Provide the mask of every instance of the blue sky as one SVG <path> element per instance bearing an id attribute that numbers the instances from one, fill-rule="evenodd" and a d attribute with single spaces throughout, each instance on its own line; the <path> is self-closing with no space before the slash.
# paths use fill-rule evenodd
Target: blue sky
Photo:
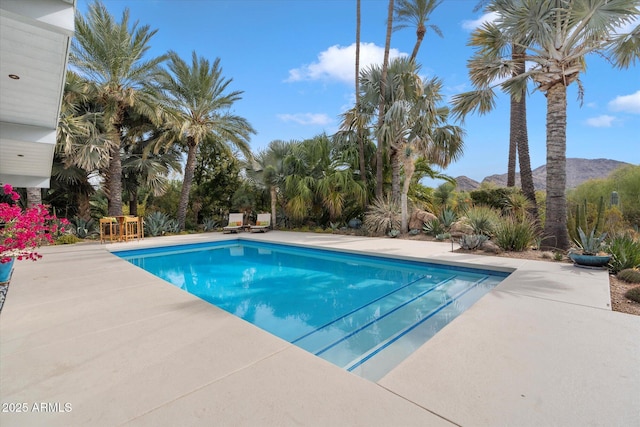
<path id="1" fill-rule="evenodd" d="M 159 55 L 173 49 L 189 62 L 192 51 L 211 60 L 220 57 L 224 77 L 233 79 L 229 89 L 244 91 L 242 101 L 235 103 L 235 113 L 247 118 L 257 131 L 250 142 L 254 152 L 263 149 L 271 140 L 301 140 L 325 132 L 330 135 L 337 130 L 341 113 L 354 104 L 355 21 L 356 0 L 103 0 L 106 7 L 119 20 L 123 10 L 129 7 L 132 20 L 159 30 L 151 41 L 151 55 Z M 577 84 L 572 84 L 568 93 L 567 157 L 606 158 L 640 164 L 640 64 L 627 70 L 614 70 L 602 57 L 590 56 L 587 60 L 587 72 L 581 76 L 585 91 L 582 107 L 577 99 Z M 473 52 L 466 44 L 472 29 L 483 16 L 482 12 L 473 12 L 477 0 L 444 0 L 432 15 L 431 22 L 442 30 L 444 38 L 429 30 L 418 56 L 424 75 L 442 78 L 447 97 L 471 89 L 465 64 Z M 463 126 L 466 132 L 464 157 L 448 167 L 445 173 L 452 176 L 465 175 L 477 180 L 491 174 L 506 172 L 509 134 L 509 102 L 507 96 L 500 96 L 496 111 L 484 116 L 469 116 Z M 362 0 L 361 67 L 368 62 L 381 62 L 384 44 L 387 0 Z M 546 100 L 540 92 L 532 92 L 528 99 L 528 126 L 532 168 L 545 164 L 545 128 Z M 395 55 L 410 54 L 415 40 L 415 30 L 408 28 L 392 33 L 392 48 Z M 77 0 L 78 10 L 85 14 L 90 0 Z"/>

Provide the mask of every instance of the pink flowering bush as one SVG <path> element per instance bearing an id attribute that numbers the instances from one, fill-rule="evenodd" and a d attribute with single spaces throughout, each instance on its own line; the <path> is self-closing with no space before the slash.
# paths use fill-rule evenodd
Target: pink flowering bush
<path id="1" fill-rule="evenodd" d="M 53 243 L 53 234 L 64 231 L 62 225 L 69 223 L 64 219 L 58 219 L 54 215 L 50 215 L 46 206 L 40 205 L 27 209 L 23 212 L 21 208 L 14 203 L 20 198 L 18 193 L 14 191 L 11 185 L 7 184 L 3 187 L 3 192 L 13 200 L 14 204 L 0 203 L 0 263 L 7 263 L 14 257 L 19 260 L 28 259 L 35 261 L 42 257 L 35 249 L 45 243 Z"/>

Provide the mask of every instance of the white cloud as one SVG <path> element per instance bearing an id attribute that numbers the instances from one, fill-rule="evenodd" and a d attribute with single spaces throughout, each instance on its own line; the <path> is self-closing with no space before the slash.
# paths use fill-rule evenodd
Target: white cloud
<path id="1" fill-rule="evenodd" d="M 491 12 L 483 15 L 476 20 L 464 20 L 462 23 L 462 28 L 468 31 L 472 31 L 479 27 L 487 22 L 492 22 L 496 20 L 499 15 L 495 12 Z"/>
<path id="2" fill-rule="evenodd" d="M 607 115 L 600 115 L 602 116 L 593 117 L 586 120 L 586 124 L 589 126 L 594 127 L 611 127 L 613 122 L 615 119 L 615 117 Z"/>
<path id="3" fill-rule="evenodd" d="M 326 125 L 332 122 L 328 115 L 324 114 L 312 113 L 298 113 L 294 114 L 278 114 L 277 117 L 281 120 L 285 122 L 294 122 L 303 125 Z"/>
<path id="4" fill-rule="evenodd" d="M 608 103 L 609 109 L 613 111 L 618 111 L 637 114 L 640 114 L 640 90 L 633 94 L 627 95 L 618 96 L 613 100 Z"/>
<path id="5" fill-rule="evenodd" d="M 355 50 L 356 46 L 355 43 L 346 47 L 335 45 L 320 53 L 316 62 L 293 69 L 289 71 L 289 78 L 285 81 L 292 82 L 306 80 L 336 80 L 350 84 L 354 82 L 355 78 Z M 373 43 L 361 43 L 360 48 L 360 68 L 363 69 L 373 64 L 382 64 L 384 56 L 384 48 L 378 46 Z M 408 56 L 408 54 L 403 53 L 396 49 L 390 49 L 390 60 L 399 57 Z"/>
<path id="6" fill-rule="evenodd" d="M 597 103 L 593 102 L 590 102 L 585 105 L 589 108 L 597 108 Z"/>

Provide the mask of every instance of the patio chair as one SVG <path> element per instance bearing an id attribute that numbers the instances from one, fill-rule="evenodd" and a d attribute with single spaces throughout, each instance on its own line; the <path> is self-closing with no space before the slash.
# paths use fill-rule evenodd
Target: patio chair
<path id="1" fill-rule="evenodd" d="M 243 213 L 229 213 L 229 221 L 227 226 L 223 228 L 223 233 L 233 233 L 239 231 L 237 230 L 242 230 L 243 226 Z"/>
<path id="2" fill-rule="evenodd" d="M 258 214 L 256 225 L 250 227 L 250 232 L 265 232 L 269 230 L 271 218 L 271 214 L 267 213 L 262 213 L 264 214 Z"/>

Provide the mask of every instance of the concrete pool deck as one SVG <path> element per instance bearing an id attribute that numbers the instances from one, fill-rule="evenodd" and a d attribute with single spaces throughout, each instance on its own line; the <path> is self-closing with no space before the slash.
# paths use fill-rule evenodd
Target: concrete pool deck
<path id="1" fill-rule="evenodd" d="M 569 264 L 452 253 L 450 243 L 270 231 L 264 234 L 225 235 L 218 233 L 152 238 L 126 243 L 42 247 L 44 258 L 37 262 L 18 262 L 0 319 L 0 426 L 162 426 L 166 425 L 273 426 L 293 425 L 344 426 L 454 426 L 585 426 L 640 426 L 640 317 L 611 311 L 607 272 L 576 268 Z M 364 380 L 302 350 L 167 283 L 109 253 L 113 250 L 238 238 L 259 240 L 506 269 L 516 271 L 378 382 Z"/>

